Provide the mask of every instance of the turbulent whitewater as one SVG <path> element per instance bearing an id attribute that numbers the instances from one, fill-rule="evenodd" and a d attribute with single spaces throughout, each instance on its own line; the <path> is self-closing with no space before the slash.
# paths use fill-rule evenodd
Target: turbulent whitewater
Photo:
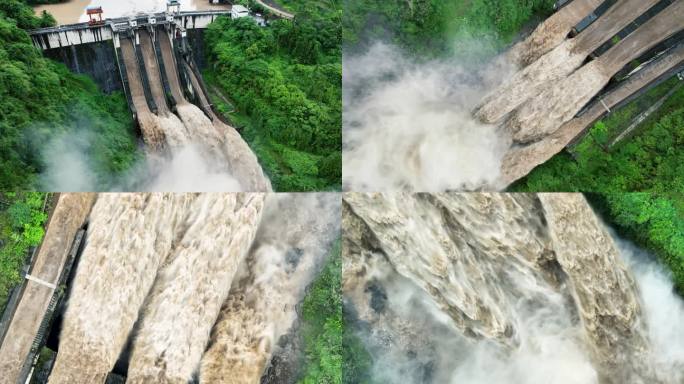
<path id="1" fill-rule="evenodd" d="M 271 183 L 263 171 L 256 156 L 235 128 L 226 124 L 214 114 L 195 73 L 184 59 L 177 62 L 170 33 L 163 26 L 152 30 L 138 30 L 139 45 L 128 37 L 121 37 L 122 70 L 126 77 L 132 107 L 144 144 L 144 159 L 114 178 L 94 170 L 89 135 L 79 132 L 56 138 L 48 144 L 43 154 L 47 168 L 40 178 L 45 189 L 59 191 L 121 190 L 126 191 L 231 191 L 268 192 L 272 190 Z M 189 101 L 181 86 L 179 71 L 189 73 L 193 98 L 200 107 Z M 171 93 L 166 93 L 165 80 Z"/>
<path id="2" fill-rule="evenodd" d="M 250 383 L 258 381 L 278 348 L 278 339 L 297 325 L 297 307 L 303 298 L 307 287 L 320 270 L 333 240 L 339 237 L 341 203 L 337 194 L 196 193 L 192 194 L 157 193 L 100 194 L 91 212 L 86 242 L 71 288 L 60 336 L 57 358 L 49 379 L 49 383 L 86 383 L 103 382 L 125 350 L 128 362 L 127 383 L 186 383 L 201 372 L 201 382 L 217 382 Z"/>
<path id="3" fill-rule="evenodd" d="M 673 383 L 683 380 L 684 346 L 677 323 L 664 319 L 663 312 L 671 311 L 673 319 L 684 317 L 684 302 L 672 294 L 663 294 L 662 308 L 651 305 L 653 287 L 631 263 L 630 249 L 622 243 L 617 243 L 580 194 L 365 194 L 351 193 L 344 196 L 343 223 L 343 287 L 345 310 L 372 357 L 372 374 L 376 380 L 393 383 L 552 383 L 556 384 Z M 663 272 L 656 276 L 660 289 L 673 286 Z M 665 337 L 670 337 L 666 357 L 661 354 Z"/>
<path id="4" fill-rule="evenodd" d="M 469 69 L 449 60 L 418 64 L 407 58 L 395 47 L 379 43 L 362 55 L 343 58 L 343 189 L 359 191 L 395 190 L 415 190 L 438 191 L 448 189 L 474 189 L 496 182 L 502 157 L 508 145 L 508 140 L 497 133 L 496 126 L 484 124 L 472 117 L 470 111 L 485 93 L 478 77 Z M 499 72 L 496 76 L 499 80 L 506 74 Z"/>
<path id="5" fill-rule="evenodd" d="M 200 374 L 201 382 L 235 384 L 259 382 L 273 353 L 278 350 L 278 340 L 294 326 L 297 318 L 297 306 L 303 298 L 307 287 L 321 268 L 332 243 L 340 234 L 341 201 L 337 193 L 308 193 L 306 194 L 280 195 L 272 197 L 262 219 L 267 225 L 260 228 L 249 255 L 244 261 L 212 332 L 211 343 L 202 360 Z"/>
<path id="6" fill-rule="evenodd" d="M 681 31 L 684 14 L 684 1 L 676 0 L 666 4 L 655 0 L 628 0 L 613 2 L 601 13 L 596 10 L 604 2 L 595 0 L 573 0 L 536 27 L 532 33 L 489 62 L 467 63 L 461 56 L 426 62 L 419 59 L 406 59 L 397 49 L 381 44 L 372 45 L 365 54 L 344 56 L 343 189 L 353 191 L 382 191 L 389 190 L 424 191 L 501 189 L 522 177 L 560 151 L 585 129 L 617 105 L 681 64 L 683 43 L 663 47 L 657 45 Z M 637 59 L 645 63 L 627 79 L 616 83 L 607 94 L 600 94 L 622 68 Z M 596 12 L 600 16 L 578 33 L 570 33 L 579 22 Z M 651 48 L 658 48 L 657 60 L 651 60 L 653 52 L 642 58 Z M 631 26 L 636 28 L 625 36 L 616 34 Z M 635 20 L 649 11 L 647 20 Z M 606 52 L 596 53 L 608 42 Z M 657 5 L 659 12 L 651 12 Z"/>

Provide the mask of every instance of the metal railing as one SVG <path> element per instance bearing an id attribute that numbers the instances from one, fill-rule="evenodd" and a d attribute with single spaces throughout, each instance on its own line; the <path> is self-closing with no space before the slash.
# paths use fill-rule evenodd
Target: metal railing
<path id="1" fill-rule="evenodd" d="M 132 20 L 136 21 L 137 27 L 148 25 L 150 16 L 154 16 L 156 20 L 155 24 L 160 24 L 167 23 L 165 17 L 168 13 L 164 12 L 156 12 L 154 13 L 144 13 L 129 17 L 119 17 L 104 20 L 104 24 L 91 25 L 86 22 L 81 23 L 67 24 L 52 27 L 40 28 L 29 31 L 29 35 L 39 35 L 49 33 L 55 33 L 83 29 L 108 27 L 116 31 L 123 29 L 128 29 Z M 207 11 L 185 11 L 174 14 L 174 19 L 190 16 L 200 16 L 223 15 L 230 14 L 229 10 L 209 10 Z"/>

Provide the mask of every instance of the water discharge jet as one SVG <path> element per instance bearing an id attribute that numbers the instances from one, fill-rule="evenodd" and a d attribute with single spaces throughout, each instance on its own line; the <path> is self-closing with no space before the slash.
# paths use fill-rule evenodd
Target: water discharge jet
<path id="1" fill-rule="evenodd" d="M 611 77 L 630 61 L 638 57 L 659 42 L 682 29 L 681 21 L 684 17 L 684 1 L 677 0 L 649 20 L 597 59 L 585 65 L 566 78 L 559 81 L 527 101 L 515 111 L 505 123 L 505 129 L 511 133 L 515 142 L 526 143 L 538 140 L 555 131 L 564 123 L 572 119 L 587 102 L 607 84 Z"/>
<path id="2" fill-rule="evenodd" d="M 572 28 L 603 3 L 603 0 L 573 0 L 540 24 L 527 38 L 513 46 L 504 56 L 506 62 L 511 62 L 522 68 L 532 63 L 551 50 L 565 40 Z"/>
<path id="3" fill-rule="evenodd" d="M 239 264 L 246 254 L 253 239 L 260 220 L 265 194 L 203 194 L 197 198 L 187 212 L 187 226 L 182 235 L 174 241 L 174 246 L 159 271 L 141 312 L 141 318 L 133 344 L 127 383 L 187 383 L 198 365 L 209 339 L 210 331 L 227 296 L 232 281 Z"/>
<path id="4" fill-rule="evenodd" d="M 131 40 L 127 38 L 120 38 L 122 56 L 125 65 L 129 88 L 131 95 L 131 99 L 135 109 L 138 122 L 145 142 L 151 150 L 158 151 L 163 147 L 165 140 L 164 132 L 156 118 L 149 108 L 142 85 L 142 81 L 136 56 L 135 49 Z"/>
<path id="5" fill-rule="evenodd" d="M 646 326 L 643 322 L 638 292 L 632 277 L 619 259 L 618 250 L 612 239 L 596 217 L 583 196 L 579 194 L 538 194 L 544 209 L 557 259 L 568 278 L 587 339 L 601 375 L 601 381 L 607 383 L 641 382 L 646 383 L 662 382 L 656 378 L 646 336 Z"/>
<path id="6" fill-rule="evenodd" d="M 190 142 L 196 143 L 202 146 L 208 151 L 207 163 L 218 163 L 217 168 L 226 170 L 237 179 L 245 190 L 266 192 L 271 190 L 270 182 L 264 174 L 256 156 L 235 129 L 223 123 L 214 114 L 193 71 L 186 67 L 192 86 L 209 116 L 208 116 L 199 108 L 185 99 L 178 76 L 178 66 L 182 63 L 176 63 L 170 38 L 167 32 L 157 29 L 157 42 L 160 46 L 161 56 L 175 106 L 176 110 L 186 128 L 187 137 L 180 137 L 183 135 L 174 135 L 179 141 L 185 139 L 186 145 Z"/>
<path id="7" fill-rule="evenodd" d="M 607 109 L 613 109 L 635 95 L 641 90 L 672 70 L 684 64 L 684 44 L 680 44 L 634 74 L 616 88 L 602 96 L 585 111 L 578 116 L 565 123 L 556 131 L 538 141 L 525 145 L 512 147 L 504 157 L 501 166 L 501 179 L 504 184 L 508 185 L 528 174 L 533 169 L 544 162 L 563 149 L 592 124 L 607 113 Z"/>
<path id="8" fill-rule="evenodd" d="M 153 44 L 152 36 L 146 30 L 142 29 L 138 31 L 145 69 L 149 80 L 150 90 L 157 109 L 157 121 L 163 129 L 166 143 L 169 148 L 176 148 L 186 144 L 189 139 L 189 135 L 187 127 L 182 123 L 178 117 L 169 110 L 164 90 L 162 86 L 160 67 L 158 63 Z"/>
<path id="9" fill-rule="evenodd" d="M 532 213 L 516 207 L 521 204 L 518 200 L 530 199 L 526 196 L 466 195 L 436 195 L 410 194 L 382 195 L 356 193 L 345 195 L 345 201 L 356 215 L 360 216 L 378 241 L 381 249 L 398 273 L 420 286 L 453 321 L 455 326 L 473 337 L 492 339 L 512 347 L 518 343 L 515 325 L 509 321 L 507 299 L 502 291 L 490 283 L 505 278 L 507 271 L 524 269 L 524 265 L 543 264 L 550 257 L 548 239 L 539 239 L 533 233 L 543 229 Z M 498 208 L 507 207 L 519 215 L 501 224 L 508 226 L 507 231 L 493 234 L 488 230 L 479 231 L 487 219 L 485 214 Z M 508 257 L 505 265 L 485 264 L 482 260 L 502 258 L 509 253 L 520 252 L 522 242 L 529 242 L 525 252 L 514 258 Z M 458 204 L 470 207 L 469 215 L 458 214 Z M 467 234 L 474 239 L 468 242 L 457 236 Z M 505 236 L 505 233 L 517 233 L 520 237 Z M 417 232 L 419 227 L 427 230 Z M 478 212 L 479 206 L 485 212 Z"/>
<path id="10" fill-rule="evenodd" d="M 590 53 L 600 47 L 602 43 L 620 31 L 640 15 L 656 4 L 659 0 L 627 0 L 617 2 L 603 15 L 584 30 L 575 38 L 565 40 L 548 52 L 515 74 L 503 85 L 488 94 L 483 100 L 475 113 L 478 118 L 487 123 L 494 123 L 500 120 L 507 114 L 529 99 L 539 94 L 545 88 L 564 78 L 581 66 Z"/>
<path id="11" fill-rule="evenodd" d="M 268 224 L 260 228 L 249 255 L 242 264 L 231 288 L 230 294 L 212 331 L 211 344 L 203 356 L 199 381 L 209 383 L 256 383 L 261 378 L 272 355 L 277 349 L 277 341 L 294 326 L 297 316 L 297 307 L 304 297 L 305 290 L 321 267 L 332 241 L 339 236 L 340 220 L 340 204 L 339 195 L 333 193 L 287 194 L 272 196 L 267 200 L 263 221 Z"/>
<path id="12" fill-rule="evenodd" d="M 343 226 L 343 285 L 344 303 L 352 325 L 372 356 L 371 377 L 389 383 L 461 383 L 585 384 L 678 382 L 684 356 L 675 352 L 682 344 L 670 338 L 676 345 L 668 348 L 667 357 L 659 357 L 664 339 L 678 325 L 662 319 L 653 324 L 652 306 L 642 300 L 645 287 L 622 262 L 619 248 L 580 194 L 459 194 L 455 193 L 390 195 L 349 193 L 344 195 Z M 483 304 L 494 303 L 514 330 L 515 343 L 473 332 L 454 323 L 451 313 L 438 296 L 447 286 L 449 299 L 467 297 L 464 287 L 474 289 Z M 425 247 L 420 240 L 446 249 L 462 243 L 449 262 L 430 274 L 417 273 L 433 266 L 423 260 L 434 254 L 436 247 Z M 472 312 L 471 322 L 484 321 L 492 312 Z M 684 303 L 679 299 L 680 312 L 673 317 L 684 316 Z M 464 265 L 469 253 L 473 255 L 469 268 Z M 501 271 L 490 278 L 482 277 L 497 271 Z M 440 241 L 439 233 L 450 236 Z M 412 229 L 399 231 L 401 225 Z M 494 293 L 500 300 L 491 301 Z"/>
<path id="13" fill-rule="evenodd" d="M 178 233 L 184 232 L 190 223 L 185 218 L 187 208 L 197 196 L 188 194 L 137 194 L 100 194 L 90 216 L 90 224 L 85 246 L 74 278 L 61 332 L 59 350 L 49 383 L 89 383 L 102 382 L 114 366 L 138 317 L 138 313 L 161 265 L 174 245 L 174 240 Z"/>
<path id="14" fill-rule="evenodd" d="M 128 38 L 121 37 L 121 50 L 133 106 L 144 140 L 147 144 L 152 169 L 158 168 L 154 163 L 164 166 L 180 152 L 189 146 L 201 147 L 205 165 L 210 172 L 228 174 L 239 182 L 238 188 L 231 188 L 232 191 L 246 190 L 267 192 L 272 190 L 269 180 L 264 174 L 256 156 L 236 130 L 221 121 L 213 112 L 198 78 L 185 61 L 177 64 L 169 32 L 159 26 L 153 33 L 141 29 L 136 32 L 140 42 L 140 54 L 136 54 L 134 42 Z M 191 86 L 203 109 L 187 101 L 181 88 L 178 66 L 182 66 L 188 77 Z M 163 84 L 162 77 L 168 80 L 175 114 L 169 109 Z M 149 101 L 146 97 L 146 90 L 142 84 L 141 64 L 149 82 Z M 159 47 L 160 55 L 155 54 L 155 42 Z M 149 108 L 153 103 L 157 107 L 154 113 Z"/>

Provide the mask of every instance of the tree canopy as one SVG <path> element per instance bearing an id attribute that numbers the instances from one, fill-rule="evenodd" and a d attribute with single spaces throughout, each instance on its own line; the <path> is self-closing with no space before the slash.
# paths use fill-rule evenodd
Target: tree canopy
<path id="1" fill-rule="evenodd" d="M 46 12 L 40 17 L 34 16 L 32 9 L 20 0 L 0 0 L 0 187 L 4 189 L 40 188 L 38 176 L 45 168 L 43 152 L 45 145 L 60 134 L 89 132 L 90 142 L 86 150 L 94 164 L 93 168 L 103 176 L 122 171 L 131 166 L 137 157 L 137 148 L 133 121 L 128 112 L 125 98 L 119 93 L 111 95 L 104 95 L 89 78 L 71 73 L 64 65 L 43 57 L 33 45 L 26 30 L 53 25 L 55 20 Z"/>
<path id="2" fill-rule="evenodd" d="M 494 52 L 504 44 L 508 44 L 535 15 L 546 15 L 552 11 L 554 0 L 501 0 L 497 1 L 479 0 L 411 0 L 407 1 L 393 0 L 346 0 L 343 27 L 344 42 L 347 47 L 353 49 L 363 48 L 366 43 L 379 39 L 392 42 L 419 56 L 431 57 L 460 54 L 464 51 Z"/>
<path id="3" fill-rule="evenodd" d="M 284 20 L 273 20 L 268 27 L 261 27 L 249 18 L 232 19 L 220 18 L 210 25 L 205 34 L 209 67 L 205 74 L 208 83 L 219 87 L 231 100 L 237 109 L 226 114 L 242 129 L 242 133 L 258 156 L 277 191 L 295 191 L 339 189 L 341 182 L 341 39 L 340 26 L 341 10 L 326 8 L 317 12 L 298 13 L 294 21 Z M 215 100 L 220 110 L 230 108 L 219 100 Z"/>

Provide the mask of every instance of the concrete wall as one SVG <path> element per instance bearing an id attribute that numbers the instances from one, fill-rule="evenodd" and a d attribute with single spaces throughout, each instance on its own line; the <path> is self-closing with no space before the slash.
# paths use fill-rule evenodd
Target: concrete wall
<path id="1" fill-rule="evenodd" d="M 63 63 L 74 73 L 89 75 L 104 92 L 109 93 L 123 90 L 123 86 L 116 60 L 115 46 L 118 42 L 110 24 L 97 27 L 88 27 L 86 22 L 72 25 L 35 30 L 31 37 L 35 46 L 43 51 L 45 56 Z M 175 22 L 186 29 L 189 42 L 192 48 L 195 61 L 200 68 L 204 68 L 206 64 L 203 37 L 203 30 L 218 17 L 229 17 L 229 13 L 205 12 L 183 13 L 175 17 Z M 127 19 L 115 19 L 110 21 L 114 25 L 119 22 L 127 25 Z M 146 20 L 146 16 L 140 16 L 138 22 L 140 27 Z M 160 25 L 164 22 L 159 14 L 158 20 Z"/>
<path id="2" fill-rule="evenodd" d="M 105 25 L 101 27 L 85 28 L 51 28 L 50 32 L 35 34 L 31 36 L 35 46 L 44 50 L 53 48 L 66 47 L 73 45 L 77 45 L 108 40 L 111 40 L 113 35 L 111 27 Z"/>
<path id="3" fill-rule="evenodd" d="M 202 71 L 207 65 L 205 55 L 207 53 L 205 49 L 204 38 L 204 29 L 193 29 L 187 31 L 187 39 L 192 51 L 195 62 L 199 67 Z"/>
<path id="4" fill-rule="evenodd" d="M 38 48 L 42 50 L 103 41 L 112 39 L 114 34 L 112 28 L 126 27 L 128 23 L 128 18 L 116 18 L 106 20 L 106 24 L 101 26 L 91 27 L 86 23 L 81 23 L 45 28 L 37 29 L 30 32 L 34 45 Z M 213 21 L 219 17 L 229 17 L 229 12 L 203 11 L 182 13 L 175 16 L 174 20 L 176 24 L 186 29 L 206 28 Z M 147 15 L 136 15 L 138 27 L 142 27 L 147 24 Z M 156 14 L 158 24 L 167 23 L 164 19 L 165 13 Z"/>
<path id="5" fill-rule="evenodd" d="M 229 13 L 224 15 L 218 14 L 182 14 L 175 18 L 176 22 L 181 26 L 187 29 L 205 28 L 214 20 L 219 17 L 229 17 Z"/>
<path id="6" fill-rule="evenodd" d="M 73 45 L 68 47 L 48 49 L 43 52 L 45 56 L 63 63 L 73 72 L 76 73 L 89 75 L 105 93 L 109 93 L 123 90 L 121 79 L 117 64 L 113 42 L 112 40 L 78 45 Z"/>

